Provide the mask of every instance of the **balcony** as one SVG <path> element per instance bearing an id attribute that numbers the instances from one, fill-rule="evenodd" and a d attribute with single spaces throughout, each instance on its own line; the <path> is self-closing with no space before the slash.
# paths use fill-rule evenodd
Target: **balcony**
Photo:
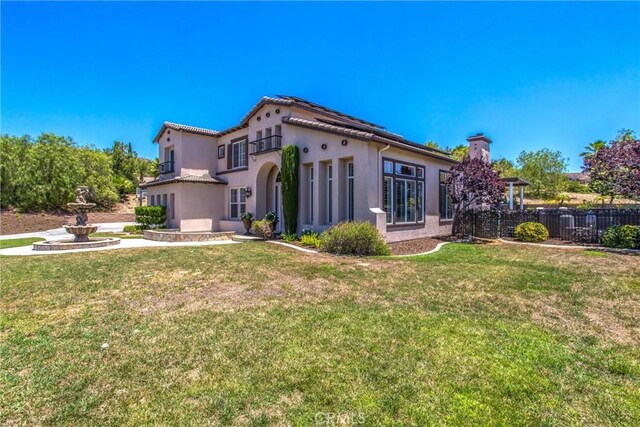
<path id="1" fill-rule="evenodd" d="M 282 137 L 279 135 L 272 135 L 250 142 L 249 143 L 249 154 L 254 155 L 279 150 L 282 148 Z"/>
<path id="2" fill-rule="evenodd" d="M 158 171 L 160 175 L 172 173 L 174 172 L 174 161 L 169 161 L 161 163 L 160 163 L 158 167 Z"/>

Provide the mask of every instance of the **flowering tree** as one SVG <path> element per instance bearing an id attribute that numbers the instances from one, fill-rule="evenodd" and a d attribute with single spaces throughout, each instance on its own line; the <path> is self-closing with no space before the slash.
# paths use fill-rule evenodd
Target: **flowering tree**
<path id="1" fill-rule="evenodd" d="M 459 163 L 451 168 L 450 172 L 447 177 L 446 184 L 449 197 L 454 207 L 453 221 L 454 227 L 453 233 L 457 234 L 457 219 L 461 213 L 468 209 L 484 204 L 494 205 L 499 203 L 502 199 L 504 194 L 506 184 L 499 179 L 499 173 L 493 168 L 492 164 L 480 158 L 471 158 L 467 156 Z"/>
<path id="2" fill-rule="evenodd" d="M 589 174 L 591 188 L 600 194 L 608 197 L 611 205 L 616 195 L 632 198 L 640 198 L 640 141 L 636 140 L 632 132 L 628 130 L 621 130 L 616 139 L 608 144 L 599 148 L 590 157 L 585 157 L 583 170 Z"/>

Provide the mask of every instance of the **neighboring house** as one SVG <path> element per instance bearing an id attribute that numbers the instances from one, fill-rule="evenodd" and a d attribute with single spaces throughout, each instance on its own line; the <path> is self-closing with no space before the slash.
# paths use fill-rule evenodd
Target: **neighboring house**
<path id="1" fill-rule="evenodd" d="M 452 215 L 443 181 L 449 168 L 456 163 L 445 152 L 412 142 L 373 123 L 291 96 L 264 97 L 247 113 L 237 126 L 220 131 L 165 122 L 153 141 L 159 144 L 160 175 L 157 180 L 140 184 L 147 192 L 148 204 L 168 206 L 168 227 L 189 231 L 244 231 L 240 216 L 244 212 L 253 212 L 258 220 L 273 209 L 282 220 L 282 201 L 280 181 L 281 148 L 286 145 L 297 145 L 300 152 L 298 230 L 309 229 L 320 231 L 341 221 L 364 220 L 372 222 L 389 241 L 395 241 L 450 233 Z M 472 154 L 488 156 L 489 139 L 481 135 L 469 138 Z"/>
<path id="2" fill-rule="evenodd" d="M 590 178 L 588 174 L 586 173 L 577 172 L 575 173 L 567 173 L 565 174 L 568 180 L 571 181 L 577 182 L 581 184 L 588 185 L 590 182 Z"/>

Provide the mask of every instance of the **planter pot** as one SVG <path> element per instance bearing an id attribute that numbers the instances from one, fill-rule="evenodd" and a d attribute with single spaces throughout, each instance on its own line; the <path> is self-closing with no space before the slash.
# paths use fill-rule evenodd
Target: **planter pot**
<path id="1" fill-rule="evenodd" d="M 250 230 L 252 226 L 253 220 L 242 220 L 245 230 L 246 230 L 245 235 L 251 235 Z"/>

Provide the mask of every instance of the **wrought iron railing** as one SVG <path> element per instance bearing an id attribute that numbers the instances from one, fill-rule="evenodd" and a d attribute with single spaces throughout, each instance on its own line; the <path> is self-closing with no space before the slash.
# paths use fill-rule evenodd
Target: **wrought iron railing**
<path id="1" fill-rule="evenodd" d="M 275 150 L 281 149 L 282 145 L 282 137 L 279 135 L 272 135 L 250 142 L 249 141 L 250 149 L 250 154 L 258 154 Z"/>
<path id="2" fill-rule="evenodd" d="M 164 174 L 173 173 L 174 171 L 174 161 L 165 161 L 167 162 L 160 163 L 158 166 L 158 170 L 159 174 Z"/>

